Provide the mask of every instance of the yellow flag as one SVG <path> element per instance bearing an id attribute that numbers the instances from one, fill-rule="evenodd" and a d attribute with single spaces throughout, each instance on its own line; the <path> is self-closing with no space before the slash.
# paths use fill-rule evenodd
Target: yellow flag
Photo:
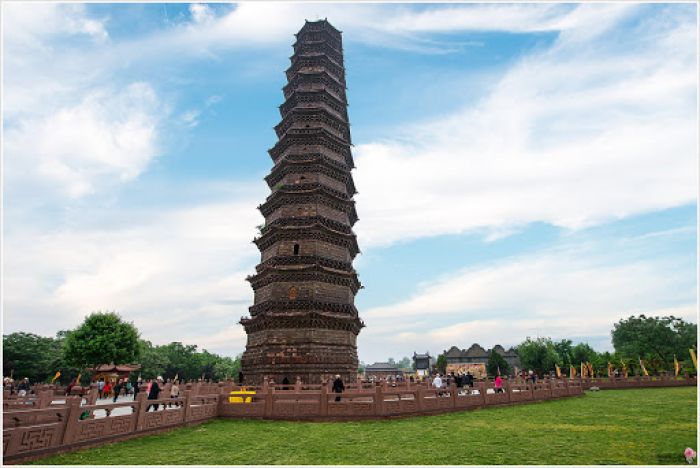
<path id="1" fill-rule="evenodd" d="M 57 371 L 53 378 L 52 377 L 51 383 L 52 383 L 59 378 L 61 374 L 60 371 Z"/>
<path id="2" fill-rule="evenodd" d="M 576 377 L 576 368 L 572 365 L 570 363 L 570 378 L 572 378 Z"/>
<path id="3" fill-rule="evenodd" d="M 626 364 L 625 365 L 624 361 L 621 361 L 621 362 L 623 373 L 624 378 L 628 378 L 628 372 Z"/>
<path id="4" fill-rule="evenodd" d="M 640 367 L 644 375 L 645 376 L 649 376 L 649 375 L 645 367 L 643 362 L 640 357 L 639 361 L 640 365 Z"/>
<path id="5" fill-rule="evenodd" d="M 675 375 L 676 377 L 679 375 L 680 371 L 680 364 L 675 354 L 674 355 L 674 365 Z"/>
<path id="6" fill-rule="evenodd" d="M 76 385 L 80 386 L 81 385 L 80 383 L 81 373 L 79 373 L 75 380 L 76 381 Z"/>
<path id="7" fill-rule="evenodd" d="M 691 348 L 689 351 L 690 351 L 690 355 L 694 365 L 697 371 L 697 359 L 696 355 L 695 350 Z"/>
<path id="8" fill-rule="evenodd" d="M 179 374 L 180 373 L 177 373 L 174 378 L 173 381 L 174 383 L 177 382 Z"/>
<path id="9" fill-rule="evenodd" d="M 591 377 L 595 377 L 595 373 L 592 364 L 589 362 L 586 363 L 586 364 Z"/>
<path id="10" fill-rule="evenodd" d="M 561 370 L 559 366 L 555 363 L 555 367 L 557 378 L 561 378 Z"/>
<path id="11" fill-rule="evenodd" d="M 581 364 L 581 378 L 587 378 L 586 371 L 587 370 L 583 362 Z"/>
<path id="12" fill-rule="evenodd" d="M 614 368 L 611 362 L 608 362 L 608 378 L 612 378 L 613 372 L 614 372 Z"/>

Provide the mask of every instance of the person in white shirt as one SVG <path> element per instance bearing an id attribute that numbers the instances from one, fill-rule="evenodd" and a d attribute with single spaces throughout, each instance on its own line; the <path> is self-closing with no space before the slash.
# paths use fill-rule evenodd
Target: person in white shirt
<path id="1" fill-rule="evenodd" d="M 442 386 L 442 380 L 440 376 L 440 374 L 437 374 L 433 381 L 433 386 L 438 389 L 440 389 Z"/>

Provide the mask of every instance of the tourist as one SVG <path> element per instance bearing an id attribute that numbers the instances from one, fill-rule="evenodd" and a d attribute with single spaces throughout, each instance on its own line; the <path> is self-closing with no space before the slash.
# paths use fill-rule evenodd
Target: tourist
<path id="1" fill-rule="evenodd" d="M 335 401 L 337 402 L 341 401 L 341 399 L 340 395 L 344 390 L 345 387 L 340 375 L 336 375 L 333 384 L 332 388 L 333 392 L 337 394 Z"/>
<path id="2" fill-rule="evenodd" d="M 120 393 L 124 385 L 122 380 L 120 379 L 117 383 L 114 388 L 114 393 L 113 402 L 116 403 Z"/>
<path id="3" fill-rule="evenodd" d="M 179 396 L 179 388 L 178 383 L 177 381 L 173 381 L 173 382 L 170 389 L 170 398 L 173 399 L 177 399 Z M 170 407 L 172 403 L 171 402 L 168 406 Z M 177 402 L 176 405 L 177 407 Z"/>
<path id="4" fill-rule="evenodd" d="M 98 382 L 97 381 L 98 389 L 98 394 L 99 398 L 103 398 L 103 389 L 104 391 L 105 382 L 103 378 L 100 378 Z"/>
<path id="5" fill-rule="evenodd" d="M 467 385 L 471 388 L 472 388 L 474 383 L 473 379 L 473 375 L 469 372 L 471 371 L 467 371 L 466 377 Z"/>
<path id="6" fill-rule="evenodd" d="M 529 370 L 528 374 L 529 378 L 532 382 L 533 386 L 535 385 L 537 377 L 535 373 L 531 370 Z"/>
<path id="7" fill-rule="evenodd" d="M 133 386 L 133 390 L 134 400 L 138 399 L 137 398 L 137 396 L 140 390 L 140 385 L 141 387 L 142 383 L 141 379 L 138 379 L 136 383 L 137 384 Z"/>
<path id="8" fill-rule="evenodd" d="M 126 380 L 125 389 L 125 395 L 127 396 L 132 393 L 133 387 L 130 381 L 125 379 Z"/>
<path id="9" fill-rule="evenodd" d="M 498 393 L 503 393 L 503 387 L 502 389 L 503 381 L 500 375 L 497 375 L 494 381 L 495 392 Z"/>
<path id="10" fill-rule="evenodd" d="M 18 387 L 18 396 L 20 397 L 24 397 L 29 393 L 30 389 L 29 379 L 26 376 L 21 382 Z"/>
<path id="11" fill-rule="evenodd" d="M 442 382 L 441 375 L 438 373 L 434 379 L 432 385 L 433 383 L 433 387 L 440 389 L 442 386 Z"/>
<path id="12" fill-rule="evenodd" d="M 65 395 L 66 396 L 70 396 L 73 387 L 77 385 L 77 380 L 74 378 L 68 385 L 66 388 Z"/>
<path id="13" fill-rule="evenodd" d="M 159 383 L 163 384 L 163 380 L 161 376 L 158 376 L 156 382 L 151 382 L 150 387 L 148 390 L 148 395 L 147 400 L 157 400 L 160 390 Z M 155 403 L 151 403 L 148 407 L 146 411 L 150 411 L 150 408 L 153 407 L 155 412 L 156 410 L 157 412 L 159 404 Z"/>
<path id="14" fill-rule="evenodd" d="M 112 390 L 112 386 L 110 381 L 106 381 L 104 384 L 103 390 L 104 394 L 104 398 L 108 398 L 109 397 Z"/>

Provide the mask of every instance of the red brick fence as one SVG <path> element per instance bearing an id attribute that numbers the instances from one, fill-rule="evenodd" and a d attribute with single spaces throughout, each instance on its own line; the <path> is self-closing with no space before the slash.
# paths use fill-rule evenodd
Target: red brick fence
<path id="1" fill-rule="evenodd" d="M 229 392 L 238 388 L 227 382 L 215 384 L 187 384 L 184 396 L 176 399 L 146 400 L 146 393 L 140 393 L 135 401 L 104 404 L 96 404 L 96 394 L 91 390 L 86 399 L 76 396 L 64 397 L 54 390 L 43 390 L 28 398 L 5 398 L 3 402 L 3 462 L 14 463 L 87 446 L 106 443 L 202 422 L 217 417 L 310 420 L 349 420 L 424 415 L 530 402 L 580 395 L 593 385 L 603 389 L 666 386 L 696 385 L 696 379 L 646 378 L 623 379 L 556 379 L 539 381 L 535 384 L 520 381 L 504 382 L 503 393 L 497 393 L 492 381 L 478 381 L 473 389 L 458 389 L 453 385 L 437 390 L 423 384 L 403 383 L 398 386 L 366 384 L 349 384 L 338 402 L 327 385 L 264 385 L 258 388 L 251 403 L 228 403 Z M 154 402 L 159 405 L 158 411 L 147 411 Z"/>

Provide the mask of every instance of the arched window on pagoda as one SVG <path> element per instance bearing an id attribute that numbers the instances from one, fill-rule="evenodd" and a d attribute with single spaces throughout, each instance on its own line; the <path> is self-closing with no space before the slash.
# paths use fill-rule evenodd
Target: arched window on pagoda
<path id="1" fill-rule="evenodd" d="M 293 286 L 289 289 L 288 294 L 288 296 L 290 300 L 296 300 L 298 295 L 298 291 L 297 287 Z"/>
<path id="2" fill-rule="evenodd" d="M 294 244 L 293 249 L 293 254 L 296 255 L 294 256 L 299 255 L 299 251 L 300 247 L 299 244 Z"/>

